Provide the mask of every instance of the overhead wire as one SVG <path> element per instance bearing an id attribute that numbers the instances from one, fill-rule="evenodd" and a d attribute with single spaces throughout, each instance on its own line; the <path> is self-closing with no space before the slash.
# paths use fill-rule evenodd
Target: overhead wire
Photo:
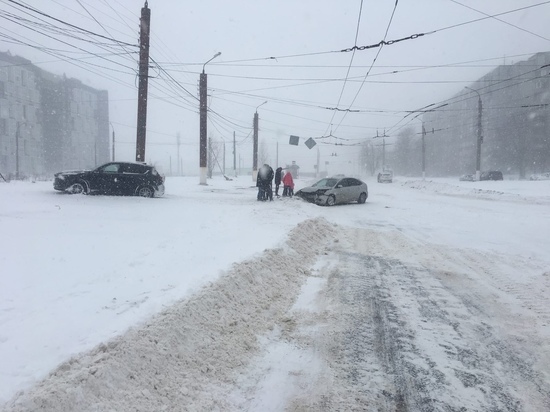
<path id="1" fill-rule="evenodd" d="M 121 45 L 123 44 L 127 46 L 135 47 L 139 47 L 138 45 L 134 44 L 127 43 L 113 38 L 107 37 L 102 35 L 83 28 L 64 21 L 60 19 L 54 17 L 50 15 L 35 8 L 26 5 L 20 2 L 13 0 L 4 0 L 4 2 L 8 2 L 19 6 L 32 12 L 43 16 L 77 30 L 109 41 L 114 42 Z"/>
<path id="2" fill-rule="evenodd" d="M 549 41 L 550 41 L 550 39 L 540 35 L 531 31 L 508 22 L 504 20 L 500 19 L 495 15 L 490 15 L 473 7 L 464 4 L 456 0 L 448 0 L 450 1 L 461 6 L 469 9 L 503 23 L 507 25 L 515 28 L 519 30 L 527 33 L 544 40 Z"/>
<path id="3" fill-rule="evenodd" d="M 375 64 L 382 50 L 384 43 L 377 49 L 377 52 L 371 64 L 364 77 L 363 81 L 357 91 L 354 97 L 351 102 L 348 106 L 348 110 L 352 107 L 359 95 L 364 85 L 366 80 Z M 385 42 L 395 14 L 398 4 L 399 0 L 395 0 L 394 6 L 388 23 L 386 28 L 382 42 Z M 350 111 L 346 111 L 342 117 L 339 123 L 335 129 L 337 131 L 340 125 L 344 120 L 349 112 Z M 333 120 L 336 113 L 334 113 Z M 339 107 L 339 103 L 338 105 L 335 107 Z"/>

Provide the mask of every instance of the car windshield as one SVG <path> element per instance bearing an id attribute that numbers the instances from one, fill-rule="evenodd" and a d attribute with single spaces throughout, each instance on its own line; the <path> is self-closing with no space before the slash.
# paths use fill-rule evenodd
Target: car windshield
<path id="1" fill-rule="evenodd" d="M 311 186 L 314 187 L 319 188 L 326 187 L 331 188 L 329 187 L 334 187 L 338 181 L 337 179 L 331 178 L 324 178 L 326 179 L 322 179 Z"/>

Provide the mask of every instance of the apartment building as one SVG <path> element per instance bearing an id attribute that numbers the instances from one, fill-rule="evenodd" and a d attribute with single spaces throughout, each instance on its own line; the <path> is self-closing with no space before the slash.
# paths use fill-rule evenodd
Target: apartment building
<path id="1" fill-rule="evenodd" d="M 38 177 L 47 177 L 59 170 L 90 168 L 109 160 L 109 134 L 108 95 L 107 91 L 94 89 L 85 85 L 81 81 L 50 73 L 39 68 L 26 59 L 6 53 L 0 52 L 0 173 L 13 178 Z"/>

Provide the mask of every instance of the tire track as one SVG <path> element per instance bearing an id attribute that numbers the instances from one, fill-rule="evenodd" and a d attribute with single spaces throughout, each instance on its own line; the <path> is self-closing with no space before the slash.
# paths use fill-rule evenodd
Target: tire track
<path id="1" fill-rule="evenodd" d="M 531 411 L 550 410 L 550 387 L 544 375 L 535 367 L 536 355 L 523 347 L 514 337 L 502 332 L 500 324 L 485 309 L 475 294 L 464 293 L 456 294 L 439 282 L 435 274 L 421 267 L 412 267 L 399 261 L 377 256 L 342 252 L 339 268 L 330 274 L 328 292 L 344 326 L 333 330 L 340 331 L 340 338 L 331 352 L 336 354 L 334 362 L 340 369 L 338 376 L 351 384 L 359 396 L 353 410 L 404 411 Z"/>

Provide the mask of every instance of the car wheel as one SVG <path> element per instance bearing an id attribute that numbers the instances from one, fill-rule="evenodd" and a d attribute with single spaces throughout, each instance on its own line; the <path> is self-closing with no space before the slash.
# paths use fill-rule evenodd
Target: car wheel
<path id="1" fill-rule="evenodd" d="M 152 188 L 147 186 L 144 186 L 139 188 L 137 194 L 141 197 L 145 197 L 150 198 L 154 196 L 154 192 Z"/>
<path id="2" fill-rule="evenodd" d="M 69 193 L 74 194 L 86 194 L 87 192 L 85 183 L 81 182 L 76 182 L 78 183 L 74 183 L 68 190 Z"/>
<path id="3" fill-rule="evenodd" d="M 361 193 L 358 199 L 358 203 L 361 204 L 365 203 L 367 198 L 367 194 L 364 192 L 362 193 Z"/>
<path id="4" fill-rule="evenodd" d="M 336 202 L 335 200 L 335 196 L 334 195 L 330 195 L 327 199 L 326 201 L 326 205 L 329 206 L 334 206 Z"/>

